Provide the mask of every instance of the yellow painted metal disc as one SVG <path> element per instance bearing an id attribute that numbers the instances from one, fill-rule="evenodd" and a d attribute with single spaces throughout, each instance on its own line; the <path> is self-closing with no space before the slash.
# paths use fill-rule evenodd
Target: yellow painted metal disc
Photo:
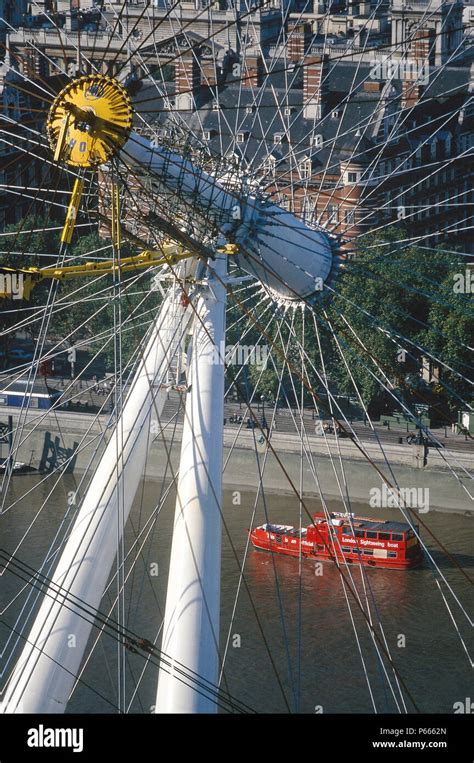
<path id="1" fill-rule="evenodd" d="M 78 167 L 93 167 L 105 163 L 118 153 L 128 139 L 132 126 L 132 105 L 127 92 L 116 80 L 102 75 L 87 75 L 71 82 L 58 94 L 50 109 L 47 124 L 48 137 L 56 159 Z"/>

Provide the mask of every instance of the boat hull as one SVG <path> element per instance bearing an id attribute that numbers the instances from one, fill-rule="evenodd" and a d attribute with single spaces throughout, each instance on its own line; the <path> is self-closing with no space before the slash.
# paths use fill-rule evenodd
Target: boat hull
<path id="1" fill-rule="evenodd" d="M 423 555 L 421 551 L 407 558 L 398 558 L 394 559 L 383 556 L 364 556 L 363 549 L 355 550 L 351 549 L 351 553 L 342 553 L 339 548 L 334 552 L 329 548 L 316 548 L 316 544 L 301 545 L 298 538 L 294 543 L 290 537 L 286 543 L 284 534 L 280 543 L 270 539 L 267 534 L 257 529 L 249 532 L 250 539 L 254 548 L 260 551 L 264 551 L 297 558 L 309 559 L 315 561 L 327 561 L 351 564 L 361 564 L 366 567 L 402 570 L 417 568 L 423 562 Z"/>

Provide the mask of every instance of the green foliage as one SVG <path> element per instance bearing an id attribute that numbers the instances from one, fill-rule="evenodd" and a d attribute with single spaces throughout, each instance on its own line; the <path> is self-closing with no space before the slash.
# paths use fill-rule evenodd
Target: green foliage
<path id="1" fill-rule="evenodd" d="M 257 365 L 251 365 L 240 378 L 239 387 L 245 395 L 255 387 L 268 398 L 300 402 L 301 384 L 298 375 L 303 374 L 306 384 L 323 396 L 327 384 L 334 395 L 355 396 L 355 384 L 373 415 L 381 412 L 389 399 L 381 380 L 410 405 L 419 402 L 434 406 L 447 417 L 471 400 L 472 348 L 474 340 L 474 319 L 470 294 L 454 292 L 453 286 L 456 274 L 464 271 L 465 265 L 461 257 L 438 250 L 406 245 L 403 230 L 392 231 L 367 236 L 356 257 L 348 262 L 336 282 L 336 293 L 327 305 L 317 303 L 313 310 L 284 312 L 278 308 L 263 310 L 258 307 L 260 295 L 243 299 L 244 310 L 238 300 L 231 304 L 227 317 L 227 344 L 265 345 L 273 355 L 264 371 Z M 141 273 L 137 283 L 127 289 L 138 274 L 123 274 L 119 284 L 111 274 L 100 278 L 64 280 L 58 287 L 63 309 L 57 299 L 47 335 L 55 340 L 66 339 L 67 344 L 87 343 L 90 355 L 100 348 L 103 367 L 111 371 L 120 352 L 123 364 L 131 357 L 160 301 L 159 292 L 150 290 L 151 276 Z M 60 232 L 47 230 L 50 221 L 27 218 L 21 224 L 6 231 L 16 234 L 5 238 L 7 253 L 0 256 L 0 264 L 16 267 L 53 265 L 59 251 Z M 78 236 L 68 254 L 68 264 L 77 264 L 96 257 L 112 258 L 110 243 L 94 232 Z M 52 282 L 43 282 L 33 290 L 31 303 L 4 301 L 0 324 L 2 331 L 20 320 L 17 308 L 45 304 Z M 425 356 L 440 367 L 440 384 L 425 385 L 420 378 L 420 368 Z M 121 252 L 122 258 L 138 252 L 131 245 L 124 243 Z M 39 333 L 39 319 L 30 325 L 33 338 Z M 311 393 L 304 389 L 304 405 L 312 403 Z M 239 368 L 232 368 L 228 374 L 231 379 Z M 119 342 L 117 328 L 123 326 Z M 31 229 L 37 232 L 25 234 L 21 231 Z"/>
<path id="2" fill-rule="evenodd" d="M 308 385 L 324 398 L 326 384 L 334 395 L 357 397 L 355 386 L 374 417 L 396 406 L 396 401 L 384 388 L 384 384 L 413 410 L 415 404 L 427 404 L 438 419 L 452 419 L 464 400 L 471 401 L 472 348 L 474 339 L 474 317 L 469 295 L 453 293 L 454 275 L 464 269 L 462 258 L 437 249 L 407 246 L 403 230 L 393 230 L 368 236 L 354 259 L 348 262 L 336 283 L 336 294 L 326 305 L 316 304 L 313 311 L 277 314 L 267 330 L 268 339 L 262 340 L 271 347 L 276 369 L 271 361 L 263 374 L 257 366 L 250 367 L 248 373 L 250 384 L 276 397 L 281 376 L 280 401 L 300 399 L 301 384 L 297 374 L 303 374 Z M 425 359 L 431 359 L 431 364 L 439 367 L 440 384 L 423 382 L 419 373 Z M 259 341 L 255 327 L 245 339 L 246 343 Z M 240 336 L 253 321 L 239 323 Z M 304 404 L 311 404 L 312 395 L 304 389 Z M 282 348 L 288 361 L 282 374 Z M 305 361 L 302 369 L 300 345 L 304 346 Z M 256 315 L 255 319 L 262 325 L 264 320 Z M 292 341 L 288 342 L 290 333 L 292 325 Z"/>
<path id="3" fill-rule="evenodd" d="M 459 272 L 462 258 L 437 250 L 405 245 L 402 231 L 393 230 L 388 234 L 370 236 L 354 260 L 350 261 L 337 287 L 337 293 L 328 310 L 334 326 L 351 362 L 351 370 L 366 402 L 373 405 L 383 397 L 387 397 L 377 379 L 370 374 L 369 369 L 379 378 L 384 374 L 406 401 L 434 405 L 451 416 L 461 405 L 459 397 L 470 400 L 470 384 L 442 366 L 443 362 L 472 380 L 468 347 L 473 347 L 474 313 L 466 297 L 453 292 L 454 275 Z M 424 357 L 440 367 L 441 385 L 424 385 L 419 376 Z M 334 370 L 339 390 L 349 392 L 352 386 L 346 369 L 339 364 Z"/>
<path id="4" fill-rule="evenodd" d="M 59 282 L 43 281 L 33 288 L 30 302 L 4 301 L 4 310 L 0 317 L 0 328 L 4 330 L 9 326 L 13 326 L 21 319 L 17 309 L 46 304 L 51 289 L 58 289 L 55 307 L 50 318 L 47 337 L 54 343 L 65 339 L 65 346 L 83 342 L 89 347 L 84 363 L 101 348 L 99 364 L 103 370 L 113 370 L 115 359 L 121 356 L 123 365 L 128 361 L 143 335 L 160 301 L 159 292 L 151 291 L 151 277 L 138 270 L 124 274 L 119 281 L 111 275 L 87 278 L 72 278 Z M 0 264 L 20 268 L 29 266 L 42 267 L 57 265 L 61 232 L 47 230 L 50 223 L 45 219 L 26 218 L 19 226 L 9 226 L 8 232 L 12 231 L 17 234 L 8 239 L 8 253 L 0 258 Z M 109 259 L 113 257 L 109 240 L 100 238 L 96 231 L 76 237 L 67 256 L 67 265 L 77 265 L 97 257 Z M 41 317 L 28 325 L 32 340 L 38 336 L 41 325 Z M 121 248 L 120 256 L 124 258 L 139 252 L 136 248 L 125 242 Z M 14 341 L 13 335 L 6 335 L 1 344 L 8 351 L 7 337 Z M 20 230 L 38 229 L 34 234 L 23 234 Z M 116 330 L 122 324 L 123 331 Z"/>

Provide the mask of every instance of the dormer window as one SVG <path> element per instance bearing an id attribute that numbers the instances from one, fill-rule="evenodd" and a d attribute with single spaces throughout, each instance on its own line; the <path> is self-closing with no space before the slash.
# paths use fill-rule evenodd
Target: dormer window
<path id="1" fill-rule="evenodd" d="M 255 105 L 247 105 L 246 108 L 246 112 L 247 114 L 251 114 L 255 112 L 256 108 Z"/>
<path id="2" fill-rule="evenodd" d="M 323 135 L 319 134 L 317 134 L 311 136 L 311 143 L 313 147 L 322 147 L 323 145 Z"/>
<path id="3" fill-rule="evenodd" d="M 249 131 L 240 131 L 242 132 L 238 132 L 236 138 L 236 142 L 241 144 L 248 140 L 249 135 Z"/>
<path id="4" fill-rule="evenodd" d="M 203 130 L 202 136 L 204 141 L 208 141 L 211 140 L 212 135 L 211 130 Z"/>
<path id="5" fill-rule="evenodd" d="M 300 175 L 301 179 L 310 179 L 312 170 L 311 161 L 309 158 L 304 158 L 300 163 L 299 167 Z"/>
<path id="6" fill-rule="evenodd" d="M 291 115 L 293 111 L 292 107 L 288 106 L 286 106 L 285 108 L 284 106 L 283 112 L 284 116 L 291 116 Z"/>
<path id="7" fill-rule="evenodd" d="M 284 133 L 275 133 L 273 137 L 274 137 L 274 140 L 273 141 L 275 145 L 278 145 L 282 143 L 284 139 L 285 136 Z"/>
<path id="8" fill-rule="evenodd" d="M 265 158 L 264 165 L 264 171 L 268 174 L 274 175 L 275 173 L 276 161 L 274 157 L 270 155 Z"/>
<path id="9" fill-rule="evenodd" d="M 331 118 L 336 119 L 340 118 L 341 116 L 341 111 L 339 110 L 333 110 L 331 113 Z"/>
<path id="10" fill-rule="evenodd" d="M 353 171 L 348 171 L 344 173 L 344 182 L 347 184 L 355 184 L 359 182 L 361 177 L 361 172 Z"/>
<path id="11" fill-rule="evenodd" d="M 212 106 L 212 110 L 214 111 L 218 111 L 221 109 L 221 105 L 216 101 L 213 101 Z"/>

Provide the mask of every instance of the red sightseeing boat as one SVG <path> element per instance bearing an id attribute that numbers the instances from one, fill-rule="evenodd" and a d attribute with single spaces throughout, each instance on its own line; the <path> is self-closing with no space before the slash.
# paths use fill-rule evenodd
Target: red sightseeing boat
<path id="1" fill-rule="evenodd" d="M 408 524 L 394 521 L 361 517 L 334 512 L 330 513 L 328 518 L 323 512 L 313 514 L 313 524 L 300 530 L 292 526 L 277 524 L 265 524 L 248 531 L 253 546 L 257 549 L 299 557 L 300 553 L 306 558 L 352 563 L 361 563 L 368 566 L 401 569 L 413 568 L 422 562 L 423 555 L 418 536 L 418 526 L 415 526 L 416 535 Z"/>

